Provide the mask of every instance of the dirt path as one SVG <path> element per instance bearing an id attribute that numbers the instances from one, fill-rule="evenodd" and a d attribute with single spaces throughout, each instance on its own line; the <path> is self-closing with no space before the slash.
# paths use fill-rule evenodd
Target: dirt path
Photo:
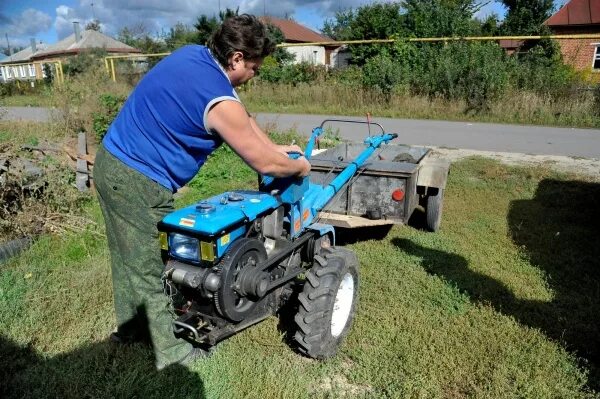
<path id="1" fill-rule="evenodd" d="M 434 151 L 434 156 L 450 160 L 452 162 L 466 158 L 476 156 L 494 159 L 507 164 L 524 166 L 531 165 L 542 165 L 561 172 L 567 172 L 579 174 L 600 181 L 600 160 L 554 155 L 535 155 L 518 153 L 482 151 L 463 149 L 451 149 L 439 147 L 431 147 Z"/>

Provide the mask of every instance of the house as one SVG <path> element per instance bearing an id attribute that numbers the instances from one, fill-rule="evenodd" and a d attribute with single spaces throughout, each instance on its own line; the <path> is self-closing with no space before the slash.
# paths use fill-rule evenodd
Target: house
<path id="1" fill-rule="evenodd" d="M 14 80 L 34 80 L 43 77 L 43 66 L 31 62 L 32 55 L 40 51 L 45 50 L 46 46 L 42 43 L 37 43 L 32 38 L 31 42 L 31 46 L 24 49 L 16 53 L 6 57 L 0 60 L 0 81 L 2 83 Z"/>
<path id="2" fill-rule="evenodd" d="M 341 52 L 342 46 L 338 45 L 323 45 L 317 43 L 328 42 L 334 42 L 331 38 L 320 34 L 290 19 L 282 19 L 269 16 L 261 18 L 262 22 L 276 26 L 281 30 L 285 38 L 285 44 L 305 44 L 305 45 L 285 47 L 287 51 L 295 55 L 295 63 L 306 62 L 317 65 L 336 66 L 347 65 L 347 56 Z"/>
<path id="3" fill-rule="evenodd" d="M 44 76 L 43 65 L 49 63 L 54 63 L 59 60 L 63 61 L 69 57 L 94 49 L 103 49 L 109 55 L 128 55 L 141 53 L 141 51 L 114 39 L 100 32 L 93 30 L 86 30 L 82 32 L 79 29 L 78 23 L 74 23 L 74 33 L 62 40 L 52 45 L 37 44 L 33 39 L 30 46 L 6 59 L 0 61 L 0 82 L 5 82 L 16 79 L 23 80 L 29 80 L 42 79 Z"/>
<path id="4" fill-rule="evenodd" d="M 571 0 L 547 20 L 543 23 L 549 27 L 553 34 L 558 35 L 593 34 L 600 34 L 600 0 Z M 558 40 L 565 63 L 572 65 L 575 69 L 583 71 L 590 70 L 600 73 L 600 39 L 563 39 Z"/>

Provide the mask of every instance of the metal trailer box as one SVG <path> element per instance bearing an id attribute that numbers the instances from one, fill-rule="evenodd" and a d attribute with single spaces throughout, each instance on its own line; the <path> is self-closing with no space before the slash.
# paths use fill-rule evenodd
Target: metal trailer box
<path id="1" fill-rule="evenodd" d="M 355 176 L 333 199 L 321 213 L 321 221 L 340 227 L 358 227 L 391 224 L 406 224 L 421 200 L 429 195 L 443 195 L 449 168 L 449 162 L 431 157 L 432 153 L 430 149 L 423 147 L 400 145 L 387 145 L 376 151 L 369 161 L 359 170 Z M 311 181 L 317 184 L 326 185 L 342 170 L 366 147 L 362 143 L 344 143 L 314 155 L 311 160 Z M 439 212 L 441 218 L 441 201 L 439 201 Z M 438 230 L 432 226 L 431 230 Z"/>

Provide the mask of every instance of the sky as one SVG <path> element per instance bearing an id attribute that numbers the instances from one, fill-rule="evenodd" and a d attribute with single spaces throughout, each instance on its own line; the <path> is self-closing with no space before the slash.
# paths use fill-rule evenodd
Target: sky
<path id="1" fill-rule="evenodd" d="M 217 15 L 219 8 L 239 8 L 240 13 L 245 12 L 258 15 L 265 14 L 278 17 L 289 16 L 298 22 L 314 30 L 320 30 L 325 20 L 334 16 L 336 11 L 352 8 L 375 2 L 366 0 L 223 0 L 43 0 L 0 0 L 0 47 L 13 46 L 29 46 L 31 38 L 49 44 L 54 43 L 73 33 L 73 21 L 79 21 L 82 28 L 96 17 L 101 23 L 102 32 L 115 37 L 123 27 L 133 27 L 142 23 L 147 31 L 156 34 L 173 26 L 179 22 L 192 25 L 198 16 L 204 14 L 210 16 Z M 485 4 L 477 16 L 484 17 L 494 12 L 500 16 L 504 15 L 504 8 L 498 1 L 481 1 Z"/>

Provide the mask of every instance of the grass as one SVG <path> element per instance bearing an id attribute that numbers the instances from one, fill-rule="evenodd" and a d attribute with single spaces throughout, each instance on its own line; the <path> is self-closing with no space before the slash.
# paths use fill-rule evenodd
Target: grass
<path id="1" fill-rule="evenodd" d="M 365 116 L 368 112 L 377 117 L 447 120 L 561 126 L 589 128 L 600 128 L 600 115 L 597 111 L 598 104 L 594 102 L 592 93 L 584 93 L 574 94 L 558 100 L 523 91 L 510 91 L 490 104 L 490 109 L 480 113 L 467 112 L 467 104 L 461 100 L 449 101 L 442 98 L 434 98 L 403 93 L 395 93 L 389 98 L 363 89 L 359 86 L 354 86 L 323 82 L 311 84 L 281 85 L 258 82 L 240 90 L 240 95 L 247 106 L 254 112 L 300 113 L 315 114 Z"/>
<path id="2" fill-rule="evenodd" d="M 46 95 L 40 94 L 25 94 L 21 95 L 6 96 L 0 99 L 0 106 L 17 106 L 48 107 L 52 105 L 51 97 Z"/>
<path id="3" fill-rule="evenodd" d="M 0 392 L 3 398 L 51 397 L 314 398 L 357 397 L 380 398 L 593 398 L 600 387 L 598 329 L 600 299 L 598 295 L 599 235 L 597 226 L 600 184 L 574 176 L 557 174 L 546 168 L 517 168 L 476 157 L 453 165 L 446 194 L 442 231 L 433 234 L 411 226 L 394 227 L 380 240 L 370 231 L 358 231 L 346 236 L 346 244 L 358 254 L 361 264 L 360 304 L 353 329 L 336 357 L 323 363 L 297 355 L 287 345 L 274 316 L 222 343 L 212 358 L 195 363 L 191 369 L 174 366 L 160 372 L 154 370 L 151 352 L 140 346 L 118 348 L 106 340 L 114 326 L 108 253 L 105 241 L 96 235 L 103 230 L 102 217 L 95 202 L 83 210 L 98 225 L 79 235 L 43 236 L 26 252 L 0 268 Z M 216 152 L 178 201 L 179 206 L 235 187 L 256 187 L 256 176 L 226 147 Z M 424 224 L 419 211 L 411 222 L 417 226 Z M 280 136 L 278 140 L 286 143 L 290 137 Z"/>

